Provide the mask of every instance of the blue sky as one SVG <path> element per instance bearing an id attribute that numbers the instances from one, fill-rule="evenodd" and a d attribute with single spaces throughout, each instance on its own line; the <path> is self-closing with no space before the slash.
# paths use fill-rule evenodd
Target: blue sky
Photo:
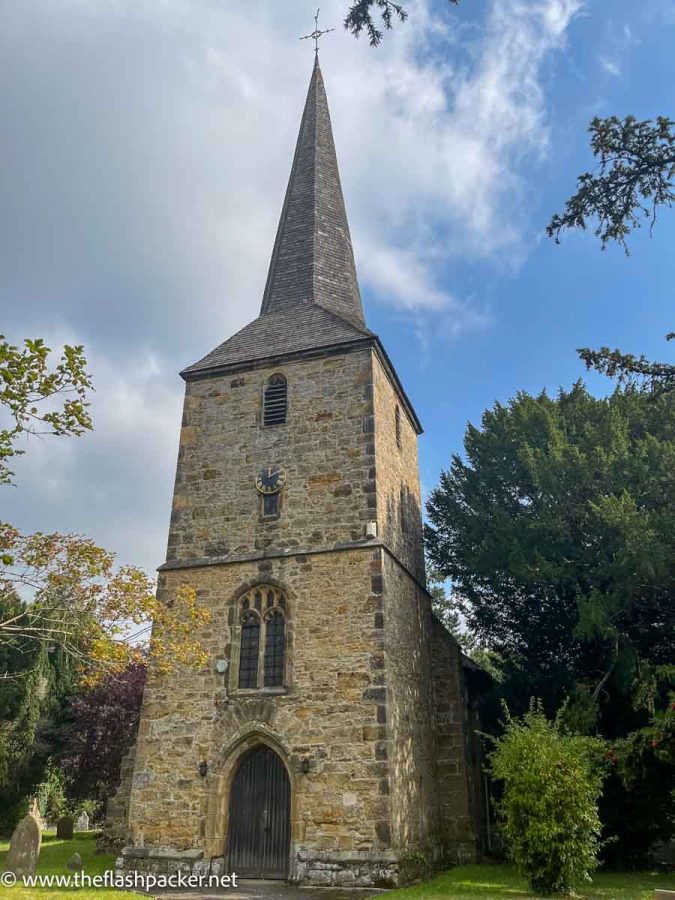
<path id="1" fill-rule="evenodd" d="M 0 170 L 0 301 L 3 329 L 12 340 L 41 334 L 54 346 L 69 340 L 85 343 L 97 389 L 93 407 L 96 431 L 80 440 L 34 441 L 16 467 L 18 486 L 2 490 L 2 516 L 24 528 L 86 532 L 124 559 L 152 569 L 163 560 L 183 392 L 177 373 L 257 314 L 311 66 L 311 49 L 297 37 L 311 29 L 314 7 L 271 0 L 116 0 L 8 0 L 0 10 L 0 113 L 6 126 Z M 672 273 L 675 215 L 663 210 L 651 240 L 646 228 L 631 238 L 631 257 L 615 246 L 603 253 L 592 234 L 567 235 L 559 247 L 542 234 L 547 221 L 573 191 L 576 175 L 592 166 L 586 129 L 593 115 L 671 116 L 675 73 L 675 2 L 671 0 L 465 0 L 456 8 L 441 0 L 410 0 L 410 18 L 373 51 L 338 27 L 348 0 L 325 0 L 321 21 L 339 28 L 325 39 L 322 60 L 368 325 L 380 335 L 426 428 L 420 444 L 422 488 L 429 491 L 461 442 L 467 420 L 478 423 L 483 409 L 522 390 L 555 390 L 585 374 L 574 348 L 605 345 L 658 358 L 672 354 L 662 337 L 673 328 Z M 606 391 L 607 382 L 591 377 L 593 390 Z"/>
<path id="2" fill-rule="evenodd" d="M 439 470 L 447 466 L 450 453 L 460 449 L 467 420 L 478 424 L 482 411 L 496 400 L 505 402 L 519 390 L 552 392 L 582 376 L 594 391 L 606 394 L 610 384 L 605 378 L 589 376 L 574 351 L 578 347 L 607 345 L 658 359 L 672 358 L 672 350 L 662 338 L 673 328 L 673 278 L 675 217 L 663 210 L 650 239 L 647 226 L 630 238 L 630 257 L 615 245 L 601 253 L 599 241 L 590 234 L 566 234 L 560 246 L 540 235 L 552 212 L 560 210 L 573 191 L 576 175 L 593 167 L 586 127 L 593 116 L 634 114 L 638 119 L 672 114 L 672 86 L 675 81 L 675 3 L 636 5 L 625 1 L 584 4 L 568 29 L 566 47 L 550 59 L 540 82 L 545 93 L 550 148 L 527 177 L 527 249 L 513 272 L 499 259 L 489 268 L 471 261 L 450 266 L 446 279 L 455 294 L 470 296 L 489 311 L 491 323 L 447 342 L 432 337 L 423 356 L 412 353 L 406 329 L 386 308 L 371 305 L 370 324 L 381 333 L 414 400 L 427 434 L 422 438 L 421 475 L 427 491 L 436 483 Z M 489 3 L 466 4 L 451 13 L 463 22 L 481 22 Z M 434 5 L 438 16 L 445 14 L 444 3 Z"/>

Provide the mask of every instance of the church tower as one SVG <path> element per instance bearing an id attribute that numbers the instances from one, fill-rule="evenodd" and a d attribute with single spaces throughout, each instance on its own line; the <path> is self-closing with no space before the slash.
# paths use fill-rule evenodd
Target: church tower
<path id="1" fill-rule="evenodd" d="M 342 193 L 323 78 L 316 59 L 258 318 L 182 373 L 186 390 L 167 557 L 160 570 L 159 594 L 168 603 L 180 585 L 192 585 L 213 616 L 200 637 L 210 656 L 204 671 L 149 672 L 125 812 L 128 835 L 123 867 L 171 871 L 187 865 L 194 872 L 234 871 L 241 877 L 279 877 L 310 884 L 393 885 L 446 858 L 471 860 L 477 851 L 477 791 L 465 661 L 455 642 L 432 617 L 425 587 L 417 448 L 421 425 L 380 341 L 365 323 Z"/>

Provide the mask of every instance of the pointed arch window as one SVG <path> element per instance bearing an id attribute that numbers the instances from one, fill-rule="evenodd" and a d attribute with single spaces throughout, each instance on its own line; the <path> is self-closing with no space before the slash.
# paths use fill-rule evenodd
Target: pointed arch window
<path id="1" fill-rule="evenodd" d="M 283 424 L 286 423 L 288 407 L 288 387 L 286 378 L 282 374 L 278 373 L 271 376 L 268 380 L 264 390 L 263 407 L 263 423 L 265 427 Z"/>
<path id="2" fill-rule="evenodd" d="M 241 634 L 241 643 L 239 669 L 239 688 L 255 688 L 258 684 L 258 675 L 260 635 L 260 617 L 254 610 L 247 610 L 242 617 Z"/>
<path id="3" fill-rule="evenodd" d="M 238 687 L 243 689 L 270 688 L 283 688 L 286 681 L 287 604 L 285 593 L 274 586 L 260 585 L 253 588 L 240 598 L 240 622 Z"/>
<path id="4" fill-rule="evenodd" d="M 283 612 L 280 608 L 276 607 L 268 611 L 265 618 L 265 642 L 264 665 L 264 687 L 282 686 L 284 679 L 285 633 L 285 620 Z"/>

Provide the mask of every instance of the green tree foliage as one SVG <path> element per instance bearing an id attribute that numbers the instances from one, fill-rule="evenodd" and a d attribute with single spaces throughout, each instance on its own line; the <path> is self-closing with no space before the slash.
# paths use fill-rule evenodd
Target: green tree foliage
<path id="1" fill-rule="evenodd" d="M 368 35 L 370 46 L 377 47 L 382 41 L 383 33 L 377 22 L 377 13 L 379 13 L 383 27 L 388 30 L 392 28 L 396 20 L 403 22 L 407 19 L 408 15 L 402 3 L 391 0 L 356 0 L 351 4 L 343 25 L 357 38 L 365 30 Z M 457 5 L 460 0 L 447 0 L 450 4 Z"/>
<path id="2" fill-rule="evenodd" d="M 37 789 L 36 794 L 40 814 L 50 823 L 55 823 L 61 817 L 70 813 L 65 793 L 65 778 L 59 769 L 50 764 L 46 768 L 43 780 Z"/>
<path id="3" fill-rule="evenodd" d="M 621 839 L 608 844 L 602 853 L 608 862 L 623 867 L 639 868 L 648 860 L 650 850 L 657 841 L 668 842 L 672 837 L 673 811 L 675 807 L 675 780 L 673 776 L 675 764 L 675 694 L 671 693 L 663 708 L 655 709 L 647 725 L 632 732 L 624 739 L 615 741 L 608 756 L 612 765 L 600 807 L 602 822 L 621 823 L 620 829 L 614 829 Z M 672 672 L 663 674 L 664 680 L 672 676 Z"/>
<path id="4" fill-rule="evenodd" d="M 520 706 L 532 692 L 543 697 L 549 710 L 555 709 L 577 685 L 590 695 L 591 706 L 599 716 L 617 691 L 646 709 L 646 694 L 654 697 L 654 668 L 667 662 L 671 647 L 666 625 L 671 620 L 675 563 L 675 425 L 672 396 L 617 391 L 607 399 L 596 399 L 579 382 L 568 392 L 561 390 L 556 398 L 521 393 L 506 406 L 498 404 L 484 414 L 481 428 L 469 425 L 465 438 L 466 461 L 456 454 L 428 503 L 427 547 L 432 564 L 445 576 L 453 579 L 469 628 L 511 662 L 512 676 L 529 684 Z"/>
<path id="5" fill-rule="evenodd" d="M 64 346 L 60 359 L 55 365 L 51 365 L 50 356 L 51 352 L 42 339 L 26 339 L 22 348 L 6 342 L 4 335 L 0 335 L 0 405 L 10 420 L 8 426 L 0 428 L 0 484 L 11 482 L 12 473 L 8 467 L 8 460 L 26 452 L 16 447 L 16 443 L 23 434 L 80 435 L 92 428 L 86 398 L 92 385 L 86 370 L 86 362 L 82 346 Z"/>
<path id="6" fill-rule="evenodd" d="M 577 351 L 589 370 L 594 370 L 611 378 L 615 378 L 620 386 L 633 390 L 647 390 L 655 395 L 675 389 L 675 366 L 669 363 L 655 362 L 649 360 L 643 355 L 636 357 L 631 354 L 622 353 L 619 349 L 611 350 L 607 347 L 603 347 L 598 350 L 583 348 Z M 669 333 L 666 338 L 669 342 L 675 338 L 675 333 Z"/>
<path id="7" fill-rule="evenodd" d="M 569 728 L 605 736 L 620 750 L 625 739 L 644 747 L 639 735 L 666 704 L 671 660 L 675 575 L 675 394 L 628 388 L 598 400 L 580 383 L 556 396 L 519 394 L 509 403 L 484 412 L 481 427 L 469 426 L 465 437 L 465 458 L 455 455 L 428 502 L 427 548 L 432 565 L 453 582 L 467 628 L 486 646 L 499 654 L 504 679 L 500 690 L 516 713 L 524 712 L 532 695 L 541 696 L 550 715 L 567 699 L 565 718 Z M 632 779 L 616 766 L 614 795 L 602 803 L 607 835 L 620 838 L 606 852 L 644 859 L 650 842 L 656 835 L 666 837 L 672 827 L 658 782 L 673 764 L 644 753 Z M 637 796 L 641 798 L 641 845 L 630 838 Z"/>
<path id="8" fill-rule="evenodd" d="M 131 566 L 115 567 L 114 556 L 82 536 L 38 533 L 26 535 L 0 520 L 0 828 L 10 828 L 27 806 L 27 799 L 43 779 L 48 761 L 60 750 L 54 724 L 79 682 L 92 683 L 104 673 L 117 672 L 144 655 L 137 641 L 153 627 L 152 654 L 157 670 L 165 672 L 180 664 L 202 665 L 206 654 L 195 634 L 209 619 L 209 611 L 198 604 L 195 589 L 183 585 L 169 603 L 158 599 L 146 574 Z M 50 350 L 41 339 L 27 339 L 22 349 L 10 344 L 0 335 L 0 413 L 9 426 L 0 428 L 0 486 L 12 480 L 7 461 L 23 452 L 15 446 L 20 437 L 36 434 L 79 435 L 92 427 L 85 400 L 91 384 L 82 347 L 64 347 L 59 363 L 50 365 Z"/>
<path id="9" fill-rule="evenodd" d="M 587 219 L 597 219 L 594 233 L 600 238 L 604 250 L 610 241 L 618 241 L 628 254 L 626 236 L 646 219 L 654 225 L 658 208 L 671 206 L 675 197 L 675 122 L 662 116 L 654 120 L 638 121 L 632 115 L 622 119 L 613 116 L 608 118 L 594 118 L 589 128 L 592 152 L 599 160 L 597 171 L 583 173 L 577 180 L 577 191 L 567 202 L 563 213 L 553 215 L 546 232 L 558 242 L 562 233 L 569 228 L 586 228 Z"/>
<path id="10" fill-rule="evenodd" d="M 71 659 L 58 646 L 27 641 L 0 642 L 0 669 L 4 672 L 11 671 L 13 676 L 0 678 L 0 831 L 8 833 L 27 810 L 28 804 L 27 798 L 34 793 L 42 780 L 49 758 L 59 747 L 58 728 L 66 702 L 73 691 L 75 681 Z M 16 597 L 8 599 L 0 597 L 0 615 L 20 612 L 24 604 Z"/>
<path id="11" fill-rule="evenodd" d="M 597 867 L 601 828 L 597 805 L 602 786 L 604 743 L 598 739 L 565 733 L 557 721 L 548 720 L 540 704 L 533 702 L 521 720 L 511 718 L 507 709 L 504 729 L 488 759 L 493 777 L 504 786 L 498 808 L 509 853 L 535 893 L 567 892 L 586 881 Z"/>

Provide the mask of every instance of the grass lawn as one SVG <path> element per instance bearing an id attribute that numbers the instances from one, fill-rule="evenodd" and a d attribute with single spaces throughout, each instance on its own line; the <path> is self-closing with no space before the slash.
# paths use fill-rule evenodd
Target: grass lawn
<path id="1" fill-rule="evenodd" d="M 402 900 L 446 900 L 450 898 L 482 898 L 496 900 L 503 898 L 511 900 L 530 900 L 536 896 L 529 892 L 525 882 L 512 866 L 501 864 L 462 865 L 445 872 L 433 880 L 405 889 L 392 892 L 386 896 Z M 671 874 L 656 874 L 649 872 L 612 873 L 597 873 L 592 885 L 578 890 L 577 896 L 590 900 L 653 900 L 654 888 L 675 890 L 675 876 Z"/>
<path id="2" fill-rule="evenodd" d="M 114 869 L 115 857 L 107 855 L 96 855 L 95 850 L 97 832 L 77 833 L 71 841 L 57 840 L 54 834 L 43 833 L 42 843 L 37 873 L 43 875 L 67 875 L 69 871 L 66 866 L 67 861 L 74 852 L 79 852 L 83 861 L 83 871 L 90 876 L 101 875 L 107 870 Z M 41 900 L 73 894 L 80 900 L 121 900 L 134 898 L 138 900 L 138 894 L 110 889 L 90 889 L 42 888 L 16 886 L 11 888 L 0 887 L 0 899 L 7 900 L 23 898 L 27 900 Z M 4 863 L 9 844 L 8 840 L 0 840 L 0 870 L 4 870 Z"/>
<path id="3" fill-rule="evenodd" d="M 511 866 L 499 864 L 458 866 L 425 883 L 381 896 L 398 900 L 451 900 L 455 898 L 483 898 L 487 900 L 533 900 L 535 895 L 528 892 L 524 881 Z M 76 851 L 82 856 L 84 873 L 93 876 L 114 868 L 115 856 L 95 854 L 96 832 L 76 834 L 72 841 L 57 840 L 54 834 L 44 834 L 38 869 L 39 874 L 67 875 L 66 861 Z M 642 872 L 638 873 L 602 873 L 597 875 L 592 885 L 579 891 L 578 896 L 590 900 L 652 900 L 655 887 L 675 890 L 675 876 Z M 73 894 L 80 900 L 138 900 L 138 894 L 110 889 L 87 889 L 0 887 L 0 900 L 24 899 L 29 900 L 41 900 Z M 0 841 L 0 871 L 4 866 L 4 860 L 8 845 L 8 841 Z M 307 899 L 322 895 L 307 891 Z M 236 897 L 236 890 L 229 895 Z"/>

